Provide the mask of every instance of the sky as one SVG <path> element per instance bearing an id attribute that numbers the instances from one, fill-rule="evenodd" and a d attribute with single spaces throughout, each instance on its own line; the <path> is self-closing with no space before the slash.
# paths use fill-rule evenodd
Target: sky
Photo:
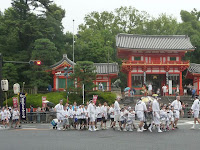
<path id="1" fill-rule="evenodd" d="M 66 12 L 65 18 L 63 20 L 64 32 L 73 32 L 73 19 L 74 21 L 74 33 L 76 33 L 78 29 L 78 25 L 84 22 L 84 18 L 86 14 L 88 14 L 93 11 L 99 11 L 97 12 L 108 11 L 112 11 L 116 8 L 118 8 L 122 6 L 130 6 L 134 7 L 140 11 L 145 11 L 151 15 L 152 16 L 157 17 L 162 13 L 166 13 L 167 15 L 171 15 L 175 17 L 180 22 L 181 20 L 180 15 L 180 11 L 183 10 L 191 11 L 194 7 L 195 8 L 199 11 L 200 11 L 200 0 L 54 0 L 54 1 L 57 5 L 62 7 Z M 4 11 L 6 9 L 11 6 L 11 0 L 0 0 L 0 11 Z"/>

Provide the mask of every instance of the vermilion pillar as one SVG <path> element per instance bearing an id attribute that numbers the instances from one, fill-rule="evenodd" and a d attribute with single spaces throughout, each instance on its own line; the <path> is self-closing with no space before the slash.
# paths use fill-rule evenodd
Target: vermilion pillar
<path id="1" fill-rule="evenodd" d="M 128 81 L 127 86 L 131 88 L 132 88 L 132 80 L 131 71 L 129 71 L 128 74 Z"/>
<path id="2" fill-rule="evenodd" d="M 179 88 L 180 90 L 180 95 L 183 95 L 183 91 L 182 82 L 182 72 L 180 70 L 180 76 L 179 74 L 180 82 Z"/>

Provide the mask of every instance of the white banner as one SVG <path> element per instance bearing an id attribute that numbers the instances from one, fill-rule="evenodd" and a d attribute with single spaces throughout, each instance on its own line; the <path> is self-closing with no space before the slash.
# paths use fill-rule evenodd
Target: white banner
<path id="1" fill-rule="evenodd" d="M 169 88 L 168 87 L 169 90 L 169 95 L 172 95 L 172 80 L 167 81 L 169 82 L 169 86 L 168 84 Z"/>

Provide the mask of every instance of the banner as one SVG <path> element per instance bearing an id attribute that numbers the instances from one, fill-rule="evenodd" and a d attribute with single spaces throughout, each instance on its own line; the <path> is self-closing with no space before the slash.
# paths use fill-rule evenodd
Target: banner
<path id="1" fill-rule="evenodd" d="M 172 80 L 169 80 L 169 95 L 172 95 Z"/>
<path id="2" fill-rule="evenodd" d="M 20 93 L 20 116 L 22 120 L 26 120 L 26 97 L 25 93 Z"/>
<path id="3" fill-rule="evenodd" d="M 98 96 L 99 95 L 93 95 L 93 101 L 95 105 L 98 97 Z"/>
<path id="4" fill-rule="evenodd" d="M 45 108 L 46 106 L 46 96 L 42 96 L 42 108 Z"/>
<path id="5" fill-rule="evenodd" d="M 18 107 L 18 98 L 16 97 L 11 98 L 13 99 L 13 107 L 16 108 Z"/>

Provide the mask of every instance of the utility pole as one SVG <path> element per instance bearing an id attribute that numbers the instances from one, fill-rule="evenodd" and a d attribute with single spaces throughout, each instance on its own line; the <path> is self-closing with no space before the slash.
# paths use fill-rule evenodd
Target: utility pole
<path id="1" fill-rule="evenodd" d="M 73 64 L 74 62 L 75 64 L 74 51 L 74 19 L 73 21 Z M 73 74 L 74 72 L 74 64 L 73 65 Z"/>
<path id="2" fill-rule="evenodd" d="M 1 52 L 0 55 L 0 83 L 2 79 L 2 68 L 3 58 Z M 2 94 L 3 94 L 1 87 L 0 88 L 0 105 L 2 108 L 3 104 L 3 98 Z"/>

